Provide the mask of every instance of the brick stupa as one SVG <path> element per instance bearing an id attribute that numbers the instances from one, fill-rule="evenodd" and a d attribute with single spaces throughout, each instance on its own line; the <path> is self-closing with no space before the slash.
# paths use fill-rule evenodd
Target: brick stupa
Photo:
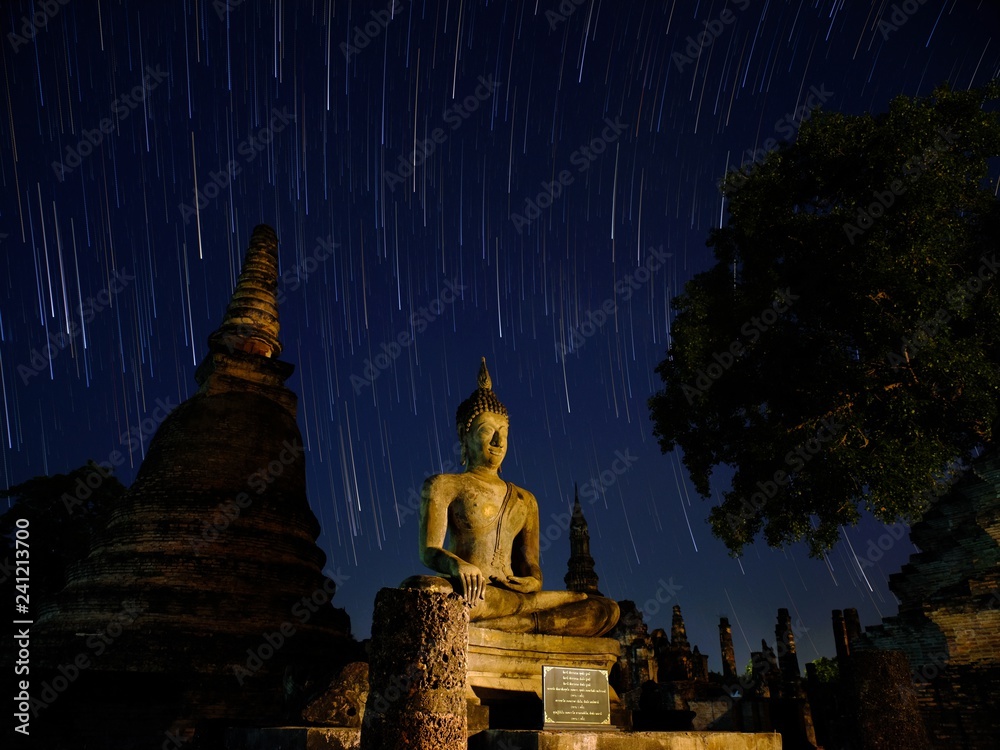
<path id="1" fill-rule="evenodd" d="M 850 653 L 860 646 L 903 651 L 909 659 L 916 695 L 934 747 L 995 748 L 1000 731 L 1000 530 L 1000 456 L 995 448 L 977 459 L 957 484 L 936 502 L 910 530 L 910 539 L 919 549 L 901 569 L 889 577 L 889 586 L 899 600 L 899 614 L 883 619 L 883 623 L 849 639 Z"/>
<path id="2" fill-rule="evenodd" d="M 35 642 L 43 647 L 45 666 L 54 669 L 87 654 L 90 664 L 72 684 L 37 720 L 46 723 L 46 711 L 75 709 L 63 718 L 85 733 L 100 725 L 102 712 L 118 712 L 110 721 L 151 729 L 162 740 L 166 731 L 210 722 L 263 725 L 289 715 L 289 686 L 310 670 L 334 669 L 355 653 L 347 614 L 329 604 L 336 586 L 323 572 L 326 556 L 315 544 L 320 528 L 306 498 L 304 447 L 296 419 L 297 397 L 283 385 L 295 367 L 281 360 L 277 300 L 277 238 L 270 226 L 255 227 L 241 274 L 220 328 L 209 337 L 209 352 L 195 373 L 199 391 L 169 414 L 153 438 L 136 479 L 92 546 L 88 557 L 70 570 L 55 608 L 41 614 L 34 628 Z M 111 640 L 97 654 L 92 637 L 103 632 Z"/>

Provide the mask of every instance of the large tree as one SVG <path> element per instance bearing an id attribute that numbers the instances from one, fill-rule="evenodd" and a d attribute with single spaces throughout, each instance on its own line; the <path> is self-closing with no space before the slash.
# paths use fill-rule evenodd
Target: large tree
<path id="1" fill-rule="evenodd" d="M 668 357 L 656 368 L 665 385 L 648 403 L 662 451 L 680 447 L 697 492 L 709 498 L 711 473 L 721 465 L 733 469 L 732 484 L 709 514 L 713 532 L 737 554 L 761 532 L 772 547 L 805 540 L 817 556 L 837 542 L 840 525 L 856 523 L 863 508 L 884 522 L 918 517 L 927 501 L 977 450 L 993 443 L 1000 391 L 1000 271 L 1000 212 L 989 160 L 1000 153 L 999 87 L 996 82 L 984 89 L 958 93 L 941 87 L 929 98 L 897 97 L 884 114 L 855 116 L 818 111 L 803 125 L 795 142 L 770 152 L 762 162 L 728 173 L 721 186 L 729 207 L 729 221 L 709 236 L 717 264 L 692 279 L 673 303 L 676 313 Z"/>

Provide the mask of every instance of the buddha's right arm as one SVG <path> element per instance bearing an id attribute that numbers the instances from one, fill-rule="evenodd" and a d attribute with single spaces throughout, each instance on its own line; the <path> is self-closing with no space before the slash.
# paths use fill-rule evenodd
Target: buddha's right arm
<path id="1" fill-rule="evenodd" d="M 451 501 L 446 493 L 445 478 L 441 475 L 435 475 L 427 478 L 422 488 L 421 499 L 419 540 L 420 544 L 420 558 L 424 565 L 437 572 L 449 576 L 457 576 L 460 559 L 444 547 L 448 528 L 448 509 Z"/>
<path id="2" fill-rule="evenodd" d="M 455 496 L 448 484 L 448 475 L 435 475 L 427 479 L 423 485 L 420 522 L 420 556 L 423 563 L 432 570 L 461 581 L 463 592 L 468 600 L 473 601 L 484 598 L 486 581 L 481 571 L 475 566 L 464 560 L 445 548 L 445 541 L 448 530 L 448 509 Z"/>

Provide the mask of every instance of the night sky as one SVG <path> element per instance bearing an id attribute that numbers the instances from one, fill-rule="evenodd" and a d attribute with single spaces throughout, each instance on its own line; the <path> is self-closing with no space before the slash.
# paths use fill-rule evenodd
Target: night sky
<path id="1" fill-rule="evenodd" d="M 502 476 L 533 491 L 540 501 L 546 588 L 562 588 L 569 548 L 561 523 L 578 482 L 604 595 L 638 602 L 651 629 L 670 626 L 670 606 L 681 604 L 691 639 L 720 671 L 717 617 L 729 615 L 740 669 L 763 637 L 773 643 L 776 608 L 790 608 L 801 661 L 833 655 L 830 609 L 857 607 L 866 626 L 897 610 L 886 580 L 915 548 L 869 518 L 822 560 L 809 559 L 802 544 L 780 552 L 759 543 L 735 560 L 708 531 L 709 502 L 698 499 L 676 454 L 660 454 L 646 407 L 670 341 L 670 299 L 712 262 L 706 234 L 727 218 L 717 183 L 726 170 L 794 135 L 809 104 L 854 113 L 883 111 L 894 95 L 926 95 L 945 80 L 958 89 L 982 85 L 1000 73 L 1000 12 L 992 2 L 685 2 L 473 2 L 457 0 L 332 1 L 2 2 L 3 117 L 0 121 L 0 482 L 4 487 L 124 453 L 118 477 L 131 483 L 158 418 L 195 391 L 194 372 L 225 309 L 253 226 L 267 222 L 279 233 L 283 356 L 297 368 L 288 384 L 299 396 L 299 423 L 306 443 L 309 501 L 323 527 L 320 544 L 342 582 L 334 603 L 349 610 L 357 636 L 367 637 L 375 592 L 421 570 L 413 499 L 427 473 L 458 470 L 454 409 L 475 387 L 479 358 L 486 355 L 497 394 L 511 412 L 511 443 Z"/>

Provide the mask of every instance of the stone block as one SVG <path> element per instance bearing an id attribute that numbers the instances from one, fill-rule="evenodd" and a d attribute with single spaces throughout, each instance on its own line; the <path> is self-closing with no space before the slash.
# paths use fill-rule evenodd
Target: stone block
<path id="1" fill-rule="evenodd" d="M 482 628 L 469 627 L 468 673 L 469 689 L 474 692 L 478 689 L 532 693 L 540 699 L 542 694 L 542 665 L 611 670 L 618 658 L 621 644 L 615 639 L 510 633 Z"/>
<path id="2" fill-rule="evenodd" d="M 308 723 L 339 727 L 360 727 L 369 690 L 369 673 L 368 664 L 363 662 L 351 662 L 343 668 L 322 693 L 311 701 L 303 711 L 302 718 Z"/>

